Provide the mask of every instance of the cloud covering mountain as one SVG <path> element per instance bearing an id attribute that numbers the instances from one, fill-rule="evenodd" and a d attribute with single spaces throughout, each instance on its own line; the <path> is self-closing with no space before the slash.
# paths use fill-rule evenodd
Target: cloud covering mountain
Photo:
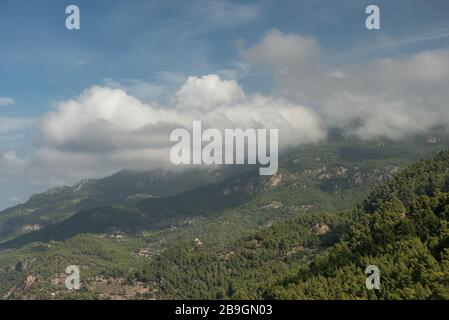
<path id="1" fill-rule="evenodd" d="M 170 166 L 169 156 L 170 148 L 169 138 L 171 131 L 177 128 L 191 128 L 193 120 L 202 120 L 203 126 L 223 130 L 229 128 L 278 128 L 280 132 L 280 148 L 321 141 L 326 138 L 326 130 L 318 115 L 310 109 L 282 98 L 260 94 L 246 94 L 240 86 L 234 81 L 221 80 L 217 75 L 208 75 L 201 77 L 189 77 L 184 85 L 172 95 L 167 104 L 145 103 L 121 89 L 98 86 L 88 88 L 76 99 L 60 102 L 53 111 L 40 118 L 37 125 L 36 153 L 30 159 L 20 159 L 14 151 L 6 152 L 1 159 L 1 165 L 7 172 L 22 173 L 31 177 L 58 177 L 73 178 L 72 175 L 87 175 L 97 172 L 113 171 L 119 168 L 130 168 L 149 169 L 160 166 Z"/>
<path id="2" fill-rule="evenodd" d="M 309 107 L 316 111 L 327 125 L 346 128 L 348 133 L 366 139 L 384 136 L 391 138 L 400 138 L 410 134 L 422 132 L 438 125 L 446 125 L 449 121 L 448 109 L 449 93 L 449 49 L 428 50 L 398 57 L 380 59 L 364 63 L 333 66 L 326 60 L 317 40 L 313 37 L 296 34 L 285 34 L 277 30 L 271 30 L 260 41 L 242 50 L 240 55 L 249 64 L 267 70 L 273 74 L 276 94 L 292 101 Z"/>
<path id="3" fill-rule="evenodd" d="M 271 93 L 246 92 L 235 80 L 225 80 L 214 74 L 190 77 L 163 102 L 143 100 L 126 91 L 126 87 L 94 86 L 85 89 L 78 97 L 57 103 L 54 109 L 36 120 L 34 152 L 21 158 L 15 150 L 8 150 L 0 156 L 0 176 L 22 175 L 38 182 L 47 181 L 54 183 L 69 181 L 83 177 L 103 175 L 122 168 L 148 169 L 161 166 L 169 166 L 169 135 L 174 128 L 190 128 L 193 120 L 202 120 L 205 126 L 221 129 L 230 128 L 278 128 L 280 132 L 280 149 L 325 140 L 328 128 L 339 126 L 349 134 L 366 140 L 382 136 L 394 139 L 425 131 L 435 126 L 448 124 L 449 49 L 429 50 L 403 56 L 335 66 L 328 61 L 317 39 L 313 37 L 271 30 L 259 41 L 240 48 L 240 60 L 253 71 L 269 72 L 272 76 L 274 87 Z"/>

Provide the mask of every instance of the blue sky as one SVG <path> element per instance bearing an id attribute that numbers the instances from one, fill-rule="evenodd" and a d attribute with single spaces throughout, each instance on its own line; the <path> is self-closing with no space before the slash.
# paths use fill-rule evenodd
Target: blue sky
<path id="1" fill-rule="evenodd" d="M 364 62 L 384 57 L 396 57 L 449 46 L 449 0 L 431 0 L 362 1 L 358 0 L 327 1 L 323 0 L 249 1 L 153 1 L 85 0 L 71 1 L 41 0 L 37 1 L 13 0 L 1 0 L 0 5 L 0 97 L 12 98 L 16 103 L 0 107 L 0 119 L 37 119 L 54 108 L 58 102 L 77 97 L 85 89 L 93 85 L 123 86 L 144 101 L 160 101 L 182 84 L 187 76 L 194 75 L 218 74 L 232 78 L 232 71 L 239 70 L 241 64 L 240 49 L 257 42 L 273 28 L 285 34 L 291 33 L 312 36 L 318 40 L 323 53 L 330 66 Z M 44 190 L 48 185 L 31 183 L 24 178 L 17 178 L 14 183 L 4 178 L 0 191 L 0 207 L 5 207 L 16 201 L 25 200 L 30 193 Z M 12 149 L 21 154 L 30 153 L 36 141 L 34 130 L 24 128 L 19 132 L 0 133 L 0 154 Z M 272 74 L 255 68 L 245 73 L 238 73 L 238 83 L 249 93 L 257 91 L 269 93 L 273 90 Z M 79 5 L 81 12 L 81 31 L 69 31 L 65 29 L 65 7 L 70 4 Z M 365 27 L 365 7 L 370 4 L 377 4 L 381 10 L 381 31 L 368 31 Z"/>
<path id="2" fill-rule="evenodd" d="M 347 59 L 363 59 L 367 56 L 384 54 L 389 48 L 365 52 L 362 48 L 358 53 L 346 57 L 345 53 L 355 48 L 368 46 L 380 36 L 390 36 L 396 39 L 412 38 L 416 36 L 449 33 L 449 1 L 443 0 L 376 1 L 381 9 L 382 29 L 378 32 L 367 31 L 364 27 L 364 8 L 374 1 L 247 1 L 224 2 L 200 1 L 119 1 L 115 0 L 75 1 L 41 0 L 37 1 L 3 0 L 0 4 L 0 67 L 1 72 L 0 85 L 1 95 L 13 97 L 18 103 L 13 107 L 2 111 L 10 115 L 37 115 L 49 107 L 52 101 L 75 95 L 90 85 L 101 83 L 105 78 L 118 79 L 129 78 L 159 83 L 158 73 L 167 71 L 188 74 L 206 74 L 220 69 L 231 68 L 230 64 L 238 58 L 236 49 L 238 38 L 250 43 L 255 41 L 271 28 L 276 28 L 284 32 L 294 32 L 313 35 L 318 38 L 328 54 L 338 56 L 339 61 Z M 65 26 L 65 7 L 71 3 L 79 5 L 81 12 L 82 26 L 80 31 L 66 31 Z M 425 41 L 403 45 L 397 53 L 441 44 L 442 38 L 437 41 Z M 443 40 L 449 42 L 449 36 Z"/>

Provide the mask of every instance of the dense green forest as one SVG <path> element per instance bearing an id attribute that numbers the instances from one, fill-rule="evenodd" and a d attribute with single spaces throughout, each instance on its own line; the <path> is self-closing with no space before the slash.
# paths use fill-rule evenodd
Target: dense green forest
<path id="1" fill-rule="evenodd" d="M 414 165 L 400 173 L 392 180 L 377 188 L 356 212 L 359 221 L 351 225 L 348 231 L 339 243 L 327 250 L 305 267 L 284 277 L 271 289 L 267 291 L 265 297 L 281 299 L 348 299 L 361 298 L 384 299 L 449 299 L 449 152 L 442 152 L 433 160 L 423 161 Z M 367 265 L 376 265 L 381 269 L 382 290 L 368 291 L 363 289 L 364 269 Z"/>
<path id="2" fill-rule="evenodd" d="M 174 247 L 162 254 L 138 276 L 143 281 L 158 280 L 163 297 L 187 298 L 280 299 L 448 299 L 449 293 L 449 152 L 442 152 L 435 159 L 420 162 L 403 171 L 388 182 L 375 189 L 361 206 L 345 216 L 311 215 L 284 222 L 240 241 L 218 255 L 212 250 L 205 250 L 193 244 Z M 365 288 L 365 268 L 369 265 L 376 265 L 381 269 L 382 289 L 370 291 Z M 319 255 L 313 255 L 315 251 L 332 243 L 338 236 L 342 239 Z M 321 226 L 326 226 L 333 232 L 318 232 Z"/>

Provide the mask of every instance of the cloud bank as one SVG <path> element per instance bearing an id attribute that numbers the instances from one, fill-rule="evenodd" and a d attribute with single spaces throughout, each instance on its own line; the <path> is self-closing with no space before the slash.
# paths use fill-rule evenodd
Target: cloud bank
<path id="1" fill-rule="evenodd" d="M 386 58 L 363 64 L 351 64 L 339 66 L 331 66 L 324 57 L 323 51 L 315 38 L 296 34 L 284 34 L 277 30 L 271 30 L 258 42 L 241 50 L 241 58 L 249 64 L 271 72 L 276 86 L 276 94 L 290 100 L 310 107 L 318 113 L 327 126 L 336 126 L 345 128 L 348 134 L 352 134 L 364 139 L 369 139 L 379 137 L 400 138 L 410 134 L 423 132 L 435 126 L 448 124 L 449 78 L 449 49 L 425 51 L 398 58 Z"/>
<path id="2" fill-rule="evenodd" d="M 21 158 L 16 150 L 7 150 L 0 155 L 0 177 L 19 175 L 27 176 L 33 183 L 60 184 L 86 177 L 102 176 L 120 169 L 147 169 L 170 166 L 170 132 L 176 128 L 191 128 L 193 120 L 201 120 L 204 126 L 223 130 L 229 128 L 279 128 L 281 149 L 324 140 L 330 127 L 342 127 L 347 134 L 366 139 L 385 137 L 396 139 L 448 124 L 449 78 L 449 49 L 425 51 L 400 57 L 380 59 L 366 63 L 356 63 L 334 66 L 329 63 L 316 38 L 297 34 L 285 34 L 277 30 L 272 30 L 256 43 L 240 48 L 241 63 L 257 72 L 270 72 L 274 83 L 273 93 L 267 94 L 246 92 L 235 80 L 225 80 L 216 74 L 189 77 L 162 102 L 151 97 L 166 93 L 163 88 L 150 86 L 150 94 L 144 95 L 148 84 L 133 80 L 124 84 L 108 80 L 105 85 L 87 88 L 76 98 L 58 103 L 53 110 L 36 121 L 35 153 Z M 29 124 L 22 121 L 12 121 L 8 124 L 0 117 L 1 128 L 12 128 Z"/>
<path id="3" fill-rule="evenodd" d="M 218 75 L 208 75 L 201 77 L 189 77 L 186 81 L 170 98 L 166 104 L 146 103 L 129 94 L 122 89 L 103 86 L 96 86 L 86 89 L 78 98 L 59 103 L 53 111 L 43 116 L 38 122 L 37 149 L 34 155 L 27 159 L 20 159 L 15 151 L 9 151 L 0 158 L 0 167 L 11 174 L 21 174 L 33 177 L 38 181 L 44 177 L 52 177 L 54 182 L 65 179 L 70 180 L 83 177 L 103 175 L 121 168 L 149 169 L 162 166 L 170 166 L 169 156 L 171 145 L 169 139 L 172 130 L 178 128 L 186 128 L 190 129 L 194 120 L 201 120 L 204 127 L 221 129 L 246 128 L 264 129 L 278 128 L 280 132 L 280 149 L 321 140 L 326 138 L 326 130 L 318 115 L 310 109 L 282 98 L 260 94 L 246 94 L 236 81 L 221 80 Z"/>

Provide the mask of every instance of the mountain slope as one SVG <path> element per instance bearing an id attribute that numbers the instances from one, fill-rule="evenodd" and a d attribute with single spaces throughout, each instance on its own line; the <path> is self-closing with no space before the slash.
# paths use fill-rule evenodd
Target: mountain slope
<path id="1" fill-rule="evenodd" d="M 433 159 L 420 162 L 403 171 L 373 191 L 362 206 L 345 214 L 310 214 L 276 224 L 251 236 L 243 238 L 219 252 L 196 242 L 180 243 L 157 256 L 135 279 L 158 284 L 157 293 L 149 296 L 163 298 L 212 299 L 218 298 L 247 299 L 405 299 L 449 298 L 449 151 L 441 153 Z M 381 269 L 382 291 L 370 291 L 365 288 L 365 268 L 369 265 L 376 265 Z"/>
<path id="2" fill-rule="evenodd" d="M 428 156 L 443 146 L 414 141 L 380 142 L 333 141 L 327 144 L 303 147 L 283 156 L 279 171 L 274 177 L 245 176 L 246 170 L 241 170 L 234 178 L 221 178 L 219 182 L 174 195 L 94 208 L 76 214 L 63 222 L 49 225 L 40 232 L 24 236 L 39 235 L 43 238 L 22 238 L 21 248 L 0 250 L 0 293 L 6 297 L 32 298 L 37 296 L 47 298 L 68 298 L 91 297 L 110 298 L 123 297 L 122 289 L 131 290 L 136 298 L 250 298 L 277 297 L 282 294 L 283 284 L 295 278 L 297 273 L 348 232 L 348 228 L 360 219 L 360 211 L 349 210 L 368 196 L 373 186 L 387 181 L 397 174 L 398 170 L 423 155 Z M 79 265 L 83 270 L 83 291 L 67 293 L 62 282 L 56 280 L 64 277 L 64 269 L 69 264 Z M 144 232 L 120 232 L 134 229 L 136 225 L 144 228 Z M 145 225 L 151 215 L 159 220 Z M 100 254 L 96 249 L 97 245 L 103 248 Z M 95 236 L 81 233 L 100 233 Z"/>
<path id="3" fill-rule="evenodd" d="M 22 246 L 32 242 L 55 240 L 62 241 L 70 238 L 78 234 L 89 233 L 97 234 L 108 233 L 118 230 L 123 232 L 134 233 L 145 230 L 159 229 L 165 227 L 169 227 L 173 223 L 182 219 L 201 215 L 206 216 L 220 210 L 233 207 L 243 203 L 252 197 L 259 178 L 255 170 L 250 170 L 245 174 L 240 174 L 238 179 L 232 176 L 222 181 L 172 196 L 142 200 L 136 203 L 113 207 L 109 206 L 97 207 L 77 213 L 62 222 L 51 224 L 37 231 L 30 232 L 0 244 L 1 249 Z"/>
<path id="4" fill-rule="evenodd" d="M 266 297 L 282 299 L 353 299 L 360 298 L 383 299 L 449 299 L 449 151 L 440 153 L 435 159 L 418 163 L 403 171 L 392 180 L 376 189 L 368 198 L 358 213 L 360 221 L 352 226 L 341 242 L 325 252 L 296 274 L 286 277 L 266 293 Z M 368 291 L 363 286 L 365 280 L 364 269 L 369 265 L 377 265 L 381 272 L 381 290 Z"/>
<path id="5" fill-rule="evenodd" d="M 39 230 L 30 232 L 0 244 L 0 248 L 8 248 L 24 245 L 34 241 L 65 240 L 77 234 L 88 233 L 108 233 L 115 229 L 125 232 L 132 232 L 165 228 L 183 219 L 212 216 L 225 209 L 233 208 L 255 198 L 253 211 L 260 207 L 281 206 L 290 214 L 307 210 L 322 210 L 327 209 L 333 211 L 339 207 L 338 201 L 331 200 L 341 198 L 341 204 L 346 200 L 349 206 L 361 199 L 372 186 L 391 177 L 405 163 L 410 163 L 412 156 L 399 144 L 391 141 L 389 145 L 374 143 L 341 142 L 325 145 L 304 147 L 281 157 L 279 173 L 272 177 L 262 177 L 258 175 L 257 169 L 244 166 L 235 171 L 229 171 L 213 176 L 220 181 L 195 188 L 193 186 L 208 180 L 195 178 L 198 182 L 187 184 L 193 189 L 171 195 L 167 195 L 171 181 L 161 186 L 160 196 L 129 199 L 129 194 L 134 195 L 137 188 L 134 184 L 137 178 L 125 174 L 119 174 L 104 179 L 91 188 L 90 194 L 102 195 L 92 198 L 97 200 L 98 205 L 86 208 L 61 221 L 49 221 Z M 172 180 L 188 179 L 203 172 L 194 170 L 188 177 L 187 171 L 180 176 L 172 174 Z M 34 213 L 25 216 L 26 219 L 40 219 L 41 215 Z M 99 200 L 106 194 L 111 195 L 105 205 Z M 149 183 L 146 189 L 158 189 L 154 183 Z M 143 172 L 140 180 L 146 180 L 146 176 Z M 182 190 L 178 185 L 172 192 Z M 353 154 L 357 154 L 356 160 L 352 160 Z"/>
<path id="6" fill-rule="evenodd" d="M 129 205 L 145 199 L 169 196 L 215 182 L 229 175 L 229 170 L 206 170 L 194 169 L 175 172 L 161 170 L 151 171 L 128 171 L 124 170 L 105 178 L 99 179 L 84 180 L 72 186 L 56 187 L 51 189 L 44 193 L 33 195 L 26 203 L 4 210 L 0 212 L 0 240 L 17 235 L 38 230 L 46 226 L 63 221 L 78 212 L 110 205 Z"/>

